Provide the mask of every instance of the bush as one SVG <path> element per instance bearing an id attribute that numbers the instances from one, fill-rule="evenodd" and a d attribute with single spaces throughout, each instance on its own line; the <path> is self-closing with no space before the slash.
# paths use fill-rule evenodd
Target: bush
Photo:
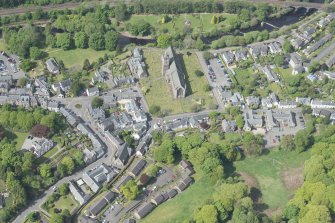
<path id="1" fill-rule="evenodd" d="M 198 70 L 196 70 L 195 73 L 197 77 L 202 77 L 204 74 L 202 71 Z"/>

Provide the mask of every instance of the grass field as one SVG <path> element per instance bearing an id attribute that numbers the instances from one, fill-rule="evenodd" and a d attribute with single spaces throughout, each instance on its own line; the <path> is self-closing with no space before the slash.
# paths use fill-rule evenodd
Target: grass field
<path id="1" fill-rule="evenodd" d="M 14 132 L 13 134 L 15 135 L 13 139 L 13 140 L 15 143 L 15 145 L 18 150 L 20 150 L 25 140 L 29 134 L 30 133 L 23 132 L 25 133 L 19 132 Z"/>
<path id="2" fill-rule="evenodd" d="M 180 60 L 183 61 L 184 67 L 186 74 L 187 82 L 189 83 L 188 88 L 189 92 L 187 98 L 183 99 L 173 99 L 170 87 L 162 75 L 161 70 L 161 56 L 164 50 L 149 48 L 151 49 L 144 49 L 144 53 L 145 61 L 148 66 L 148 70 L 149 76 L 147 79 L 142 79 L 141 83 L 144 88 L 148 89 L 148 92 L 144 95 L 149 105 L 156 105 L 160 106 L 162 111 L 168 111 L 169 114 L 173 114 L 185 112 L 191 112 L 193 106 L 198 103 L 199 105 L 201 102 L 202 109 L 206 108 L 210 105 L 215 104 L 215 99 L 209 94 L 212 92 L 205 92 L 204 87 L 207 81 L 204 77 L 197 77 L 195 74 L 195 70 L 201 70 L 201 68 L 197 58 L 195 54 L 188 55 L 184 54 L 180 55 Z"/>
<path id="3" fill-rule="evenodd" d="M 69 194 L 65 196 L 61 196 L 58 201 L 55 202 L 55 207 L 62 210 L 67 209 L 72 213 L 77 206 L 78 208 L 78 205 L 76 201 L 74 200 L 72 195 L 70 194 Z"/>
<path id="4" fill-rule="evenodd" d="M 161 15 L 133 15 L 127 23 L 135 24 L 144 21 L 148 22 L 156 31 L 163 32 L 163 30 L 168 30 L 168 33 L 182 33 L 186 27 L 190 27 L 194 32 L 208 32 L 215 28 L 222 28 L 225 26 L 229 25 L 229 18 L 236 18 L 236 15 L 224 13 L 222 14 L 212 14 L 188 14 L 174 15 L 170 15 L 170 21 L 164 24 L 161 24 Z M 213 15 L 219 15 L 223 18 L 222 22 L 216 24 L 212 24 L 211 21 Z"/>
<path id="5" fill-rule="evenodd" d="M 154 222 L 165 223 L 180 223 L 189 218 L 197 208 L 201 206 L 205 203 L 207 199 L 212 199 L 212 194 L 215 190 L 215 185 L 210 183 L 203 178 L 194 183 L 188 188 L 183 192 L 172 199 L 164 203 L 158 207 L 150 214 L 144 219 L 139 222 L 144 223 L 150 223 Z"/>
<path id="6" fill-rule="evenodd" d="M 6 50 L 5 43 L 4 44 L 4 39 L 0 39 L 0 51 L 2 51 Z"/>
<path id="7" fill-rule="evenodd" d="M 265 204 L 269 209 L 275 209 L 283 207 L 294 193 L 294 189 L 288 188 L 286 187 L 287 183 L 283 179 L 283 174 L 288 173 L 293 173 L 297 176 L 291 176 L 291 179 L 298 179 L 302 180 L 302 167 L 305 160 L 307 160 L 310 156 L 309 152 L 300 153 L 283 151 L 272 150 L 269 154 L 258 157 L 253 157 L 240 161 L 234 163 L 237 172 L 242 172 L 247 174 L 255 179 L 262 194 L 261 198 L 261 202 Z M 297 172 L 296 170 L 301 170 Z"/>
<path id="8" fill-rule="evenodd" d="M 98 58 L 103 57 L 107 52 L 107 54 L 111 52 L 107 51 L 97 51 L 87 48 L 89 49 L 79 49 L 69 50 L 65 51 L 61 49 L 51 49 L 47 52 L 49 55 L 49 57 L 53 57 L 64 62 L 65 67 L 70 69 L 79 70 L 82 68 L 84 60 L 88 59 L 91 63 L 98 60 Z"/>

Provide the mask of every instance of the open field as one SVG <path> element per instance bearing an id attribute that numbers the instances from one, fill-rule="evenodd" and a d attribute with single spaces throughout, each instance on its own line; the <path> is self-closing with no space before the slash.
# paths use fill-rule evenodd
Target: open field
<path id="1" fill-rule="evenodd" d="M 204 87 L 207 82 L 204 76 L 199 78 L 195 74 L 195 70 L 202 70 L 196 56 L 194 53 L 188 55 L 186 54 L 179 54 L 179 58 L 183 61 L 184 69 L 186 73 L 186 77 L 188 84 L 188 96 L 184 99 L 173 99 L 169 84 L 166 81 L 161 72 L 161 56 L 164 50 L 149 48 L 151 49 L 144 49 L 144 53 L 145 61 L 148 67 L 149 77 L 141 80 L 142 87 L 148 90 L 145 96 L 149 106 L 156 105 L 160 106 L 162 111 L 166 111 L 170 114 L 175 114 L 185 112 L 191 112 L 194 105 L 199 104 L 203 109 L 208 108 L 209 105 L 216 104 L 211 92 L 204 91 Z"/>
<path id="2" fill-rule="evenodd" d="M 163 32 L 163 30 L 167 31 L 172 34 L 178 33 L 182 33 L 185 29 L 189 27 L 195 32 L 208 32 L 216 28 L 222 28 L 229 25 L 229 20 L 232 18 L 236 18 L 237 15 L 230 14 L 224 13 L 220 14 L 210 13 L 204 13 L 202 14 L 187 14 L 173 15 L 169 15 L 170 21 L 164 24 L 161 23 L 161 15 L 132 15 L 127 23 L 135 24 L 144 21 L 149 23 L 156 31 Z M 222 16 L 222 21 L 217 24 L 211 24 L 211 20 L 214 15 L 218 15 Z"/>
<path id="3" fill-rule="evenodd" d="M 23 132 L 25 133 L 18 132 L 14 132 L 14 133 L 16 136 L 15 141 L 14 139 L 16 146 L 17 149 L 21 149 L 22 146 L 25 140 L 29 134 L 30 133 Z"/>
<path id="4" fill-rule="evenodd" d="M 0 51 L 2 51 L 6 50 L 5 43 L 4 44 L 4 39 L 0 39 Z"/>
<path id="5" fill-rule="evenodd" d="M 247 175 L 246 184 L 252 177 L 256 181 L 261 194 L 259 201 L 263 204 L 262 212 L 266 209 L 277 210 L 285 205 L 293 194 L 296 188 L 303 182 L 302 178 L 303 164 L 310 156 L 310 152 L 305 152 L 301 153 L 284 151 L 271 150 L 269 154 L 258 157 L 251 157 L 234 163 L 237 172 L 240 172 L 242 177 Z"/>
<path id="6" fill-rule="evenodd" d="M 154 222 L 165 223 L 180 223 L 189 218 L 193 213 L 197 207 L 201 207 L 206 201 L 206 200 L 211 198 L 212 194 L 215 190 L 215 185 L 207 180 L 203 178 L 196 181 L 188 188 L 183 192 L 172 199 L 164 203 L 158 207 L 150 214 L 140 222 L 143 223 L 150 223 Z"/>
<path id="7" fill-rule="evenodd" d="M 61 49 L 51 49 L 47 52 L 49 56 L 49 57 L 53 57 L 57 60 L 61 60 L 63 61 L 66 68 L 75 69 L 75 70 L 79 70 L 82 68 L 84 60 L 88 59 L 91 63 L 98 60 L 98 58 L 103 57 L 107 52 L 107 54 L 111 52 L 107 51 L 96 51 L 92 49 L 88 48 L 89 49 L 79 49 L 69 50 L 65 51 Z"/>
<path id="8" fill-rule="evenodd" d="M 78 208 L 78 206 L 77 202 L 73 199 L 73 197 L 70 192 L 68 195 L 62 196 L 60 197 L 58 201 L 55 202 L 55 208 L 62 209 L 62 210 L 67 209 L 72 213 L 77 206 Z"/>

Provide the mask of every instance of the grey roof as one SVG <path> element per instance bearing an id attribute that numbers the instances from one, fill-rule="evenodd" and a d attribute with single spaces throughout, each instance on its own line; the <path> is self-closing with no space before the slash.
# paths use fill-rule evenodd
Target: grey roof
<path id="1" fill-rule="evenodd" d="M 175 98 L 181 97 L 185 97 L 186 93 L 186 86 L 185 75 L 182 70 L 178 60 L 176 58 L 175 52 L 171 46 L 165 51 L 164 57 L 163 55 L 164 61 L 165 65 L 169 66 L 164 70 L 164 74 L 170 83 L 172 88 L 173 93 Z M 169 63 L 167 64 L 165 64 L 165 63 Z"/>
<path id="2" fill-rule="evenodd" d="M 168 194 L 169 198 L 172 198 L 177 195 L 178 192 L 174 189 L 172 189 L 168 191 Z"/>
<path id="3" fill-rule="evenodd" d="M 327 34 L 318 41 L 306 49 L 304 52 L 309 55 L 310 54 L 315 51 L 327 42 L 331 40 L 332 39 L 332 35 L 331 34 Z"/>
<path id="4" fill-rule="evenodd" d="M 131 149 L 126 143 L 124 144 L 118 148 L 118 150 L 116 156 L 117 159 L 123 163 L 121 164 L 125 165 L 127 162 L 131 154 Z"/>
<path id="5" fill-rule="evenodd" d="M 108 203 L 105 199 L 101 199 L 92 206 L 89 211 L 92 215 L 97 216 Z"/>
<path id="6" fill-rule="evenodd" d="M 154 209 L 154 205 L 150 203 L 145 203 L 141 205 L 136 212 L 139 217 L 142 218 L 146 216 L 148 214 Z"/>
<path id="7" fill-rule="evenodd" d="M 140 160 L 131 167 L 129 172 L 133 174 L 134 176 L 138 176 L 141 171 L 142 171 L 145 166 L 147 162 L 144 160 L 142 159 Z"/>
<path id="8" fill-rule="evenodd" d="M 153 198 L 152 198 L 151 202 L 156 205 L 159 205 L 165 201 L 166 201 L 167 197 L 162 194 L 158 194 L 158 195 Z"/>
<path id="9" fill-rule="evenodd" d="M 114 188 L 118 191 L 119 191 L 121 187 L 127 184 L 127 182 L 128 182 L 133 179 L 131 176 L 127 175 L 123 175 L 114 185 Z"/>

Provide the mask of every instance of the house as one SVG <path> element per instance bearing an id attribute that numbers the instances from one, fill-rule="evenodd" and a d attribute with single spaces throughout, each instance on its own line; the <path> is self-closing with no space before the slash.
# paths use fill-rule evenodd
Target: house
<path id="1" fill-rule="evenodd" d="M 101 164 L 101 165 L 97 167 L 92 170 L 87 171 L 83 173 L 83 177 L 82 178 L 85 183 L 90 187 L 93 192 L 97 192 L 104 182 L 105 183 L 106 183 L 113 179 L 117 174 L 117 173 L 112 167 L 108 166 L 105 164 Z"/>
<path id="2" fill-rule="evenodd" d="M 289 63 L 292 68 L 294 68 L 301 67 L 302 65 L 302 61 L 300 56 L 296 53 L 292 53 L 290 59 Z"/>
<path id="3" fill-rule="evenodd" d="M 246 102 L 248 106 L 254 108 L 258 108 L 260 104 L 260 98 L 256 96 L 249 96 L 246 98 Z"/>
<path id="4" fill-rule="evenodd" d="M 138 78 L 147 77 L 148 75 L 146 70 L 146 66 L 143 60 L 141 49 L 137 48 L 136 47 L 133 51 L 133 55 L 132 56 L 128 61 L 127 63 L 130 70 L 133 75 Z"/>
<path id="5" fill-rule="evenodd" d="M 277 106 L 278 106 L 278 100 L 277 96 L 273 93 L 272 93 L 268 96 L 270 97 L 264 98 L 263 97 L 261 101 L 262 107 L 267 108 L 271 108 Z"/>
<path id="6" fill-rule="evenodd" d="M 323 109 L 313 109 L 312 111 L 312 115 L 316 116 L 317 117 L 325 117 L 329 116 L 329 117 L 331 116 L 333 112 L 331 110 Z"/>
<path id="7" fill-rule="evenodd" d="M 59 73 L 59 67 L 57 63 L 54 58 L 51 58 L 46 61 L 46 66 L 49 72 L 53 74 L 55 74 Z"/>
<path id="8" fill-rule="evenodd" d="M 0 93 L 8 93 L 8 92 L 10 88 L 10 86 L 8 82 L 0 82 Z"/>
<path id="9" fill-rule="evenodd" d="M 91 197 L 90 195 L 85 193 L 77 184 L 76 182 L 70 181 L 69 182 L 69 189 L 71 193 L 75 199 L 75 200 L 79 202 L 80 205 L 82 205 L 86 203 L 90 198 Z"/>
<path id="10" fill-rule="evenodd" d="M 250 110 L 245 111 L 243 115 L 245 125 L 244 123 L 244 125 L 243 129 L 247 131 L 252 131 L 250 130 L 255 129 L 263 127 L 263 119 L 262 115 L 256 114 L 257 113 L 253 110 L 252 110 L 248 109 Z"/>
<path id="11" fill-rule="evenodd" d="M 188 186 L 190 186 L 193 181 L 191 177 L 187 176 L 187 177 L 182 179 L 175 187 L 177 191 L 181 192 L 185 190 Z"/>
<path id="12" fill-rule="evenodd" d="M 105 111 L 104 109 L 100 108 L 94 108 L 90 106 L 89 105 L 88 111 L 90 115 L 93 119 L 98 121 L 103 120 L 104 120 L 106 116 Z"/>
<path id="13" fill-rule="evenodd" d="M 120 138 L 116 136 L 112 133 L 110 131 L 106 131 L 105 134 L 106 137 L 113 146 L 118 150 L 124 143 L 124 141 L 120 139 Z"/>
<path id="14" fill-rule="evenodd" d="M 144 203 L 134 212 L 134 216 L 138 219 L 142 219 L 143 218 L 147 215 L 153 210 L 155 206 L 151 203 L 150 202 L 146 202 Z"/>
<path id="15" fill-rule="evenodd" d="M 232 96 L 232 92 L 226 88 L 222 86 L 219 86 L 218 89 L 218 93 L 222 101 L 225 103 L 229 102 L 229 101 Z"/>
<path id="16" fill-rule="evenodd" d="M 313 99 L 311 102 L 311 108 L 312 108 L 315 109 L 313 108 L 328 109 L 335 109 L 335 103 L 333 102 L 318 100 Z"/>
<path id="17" fill-rule="evenodd" d="M 91 80 L 91 84 L 94 85 L 96 83 L 102 83 L 106 81 L 108 76 L 107 72 L 101 70 L 97 70 L 94 74 L 94 75 Z"/>
<path id="18" fill-rule="evenodd" d="M 267 65 L 263 67 L 262 66 L 262 70 L 263 72 L 266 76 L 269 81 L 270 82 L 274 82 L 278 83 L 279 82 L 279 78 L 277 74 Z"/>
<path id="19" fill-rule="evenodd" d="M 67 79 L 60 82 L 56 83 L 55 82 L 52 86 L 53 91 L 58 92 L 56 91 L 62 90 L 64 92 L 68 92 L 70 89 L 72 82 L 70 79 Z"/>
<path id="20" fill-rule="evenodd" d="M 335 80 L 335 72 L 327 71 L 323 71 L 322 75 L 323 73 L 323 75 L 328 77 L 330 79 Z"/>
<path id="21" fill-rule="evenodd" d="M 289 101 L 287 100 L 285 101 L 280 101 L 278 105 L 278 108 L 282 109 L 286 109 L 295 108 L 297 107 L 297 102 L 293 101 Z"/>
<path id="22" fill-rule="evenodd" d="M 296 127 L 296 123 L 295 116 L 290 110 L 285 110 L 277 111 L 267 110 L 265 113 L 266 127 L 267 131 L 286 131 L 283 129 L 288 128 L 292 128 Z"/>
<path id="23" fill-rule="evenodd" d="M 244 49 L 239 49 L 241 50 L 236 50 L 234 53 L 236 61 L 238 61 L 238 62 L 243 60 L 247 60 L 248 54 L 247 56 L 247 51 Z"/>
<path id="24" fill-rule="evenodd" d="M 128 175 L 124 175 L 114 184 L 114 188 L 119 194 L 120 192 L 120 188 L 125 185 L 131 180 L 134 179 L 130 176 Z"/>
<path id="25" fill-rule="evenodd" d="M 129 175 L 130 175 L 135 178 L 136 177 L 137 177 L 144 168 L 146 166 L 147 162 L 145 160 L 141 159 L 139 160 L 131 167 L 130 167 L 128 171 Z"/>
<path id="26" fill-rule="evenodd" d="M 60 107 L 59 111 L 66 119 L 69 124 L 73 127 L 77 126 L 77 125 L 79 121 L 78 117 L 70 110 L 67 109 L 63 107 Z"/>
<path id="27" fill-rule="evenodd" d="M 230 99 L 230 104 L 233 106 L 242 106 L 244 103 L 244 99 L 242 95 L 238 92 L 235 92 Z"/>
<path id="28" fill-rule="evenodd" d="M 13 85 L 13 76 L 11 75 L 0 75 L 0 82 L 5 82 L 9 84 L 10 86 Z"/>
<path id="29" fill-rule="evenodd" d="M 331 68 L 335 63 L 335 53 L 334 53 L 326 60 L 325 64 L 326 64 L 328 68 Z"/>
<path id="30" fill-rule="evenodd" d="M 60 108 L 60 102 L 58 101 L 51 100 L 47 101 L 47 109 L 50 111 L 59 112 Z"/>
<path id="31" fill-rule="evenodd" d="M 274 54 L 281 53 L 282 51 L 281 44 L 278 42 L 272 42 L 268 44 L 269 49 L 272 54 Z"/>
<path id="32" fill-rule="evenodd" d="M 304 50 L 302 51 L 307 55 L 309 55 L 318 49 L 326 43 L 332 39 L 332 35 L 331 34 L 327 34 L 318 41 L 312 45 L 308 47 Z"/>
<path id="33" fill-rule="evenodd" d="M 301 49 L 305 44 L 305 42 L 301 39 L 296 37 L 296 38 L 291 39 L 290 42 L 293 47 L 297 50 L 297 49 Z"/>
<path id="34" fill-rule="evenodd" d="M 222 122 L 222 131 L 225 132 L 232 132 L 236 131 L 237 127 L 236 122 L 234 121 L 232 121 L 224 119 Z"/>
<path id="35" fill-rule="evenodd" d="M 125 143 L 119 147 L 115 155 L 115 164 L 121 167 L 125 165 L 128 161 L 128 160 L 132 153 L 132 149 Z"/>
<path id="36" fill-rule="evenodd" d="M 90 216 L 93 218 L 96 218 L 99 213 L 107 206 L 107 204 L 112 202 L 116 197 L 115 193 L 109 191 L 105 193 L 101 199 L 92 205 L 89 209 Z"/>
<path id="37" fill-rule="evenodd" d="M 306 105 L 310 106 L 311 98 L 307 97 L 296 97 L 296 103 L 302 105 Z"/>
<path id="38" fill-rule="evenodd" d="M 222 57 L 226 64 L 228 66 L 232 64 L 234 62 L 235 56 L 231 51 L 225 51 L 222 53 Z"/>
<path id="39" fill-rule="evenodd" d="M 169 190 L 167 194 L 168 194 L 168 196 L 170 199 L 176 196 L 178 193 L 175 189 L 170 189 L 172 190 Z"/>
<path id="40" fill-rule="evenodd" d="M 165 52 L 163 56 L 162 57 L 162 61 L 163 69 L 162 67 L 163 75 L 169 84 L 170 84 L 173 96 L 175 99 L 180 98 L 185 98 L 187 90 L 186 83 L 185 75 L 180 64 L 180 63 L 176 57 L 175 50 L 171 47 L 169 47 Z"/>
<path id="41" fill-rule="evenodd" d="M 84 135 L 88 135 L 87 136 L 90 134 L 92 134 L 92 131 L 86 124 L 80 123 L 77 125 L 77 129 Z"/>
<path id="42" fill-rule="evenodd" d="M 159 194 L 157 195 L 153 198 L 151 199 L 151 203 L 157 206 L 161 204 L 168 199 L 168 198 L 167 194 Z"/>
<path id="43" fill-rule="evenodd" d="M 87 96 L 90 96 L 88 97 L 93 96 L 98 96 L 99 95 L 99 91 L 98 87 L 95 86 L 95 87 L 90 88 L 86 89 Z"/>
<path id="44" fill-rule="evenodd" d="M 53 141 L 45 138 L 34 137 L 32 136 L 28 136 L 25 140 L 22 146 L 22 149 L 25 150 L 31 151 L 33 153 L 38 157 L 42 156 L 42 155 L 50 150 L 54 145 Z"/>
<path id="45" fill-rule="evenodd" d="M 96 160 L 96 156 L 95 152 L 90 150 L 86 148 L 83 150 L 84 158 L 84 162 L 87 164 L 89 164 L 95 161 Z"/>
<path id="46" fill-rule="evenodd" d="M 249 51 L 251 55 L 255 58 L 258 58 L 260 56 L 266 56 L 268 52 L 268 46 L 262 43 L 263 44 L 257 44 L 249 47 Z"/>
<path id="47" fill-rule="evenodd" d="M 181 160 L 179 163 L 179 166 L 184 170 L 185 170 L 190 167 L 192 167 L 191 163 L 189 161 L 185 160 Z"/>

